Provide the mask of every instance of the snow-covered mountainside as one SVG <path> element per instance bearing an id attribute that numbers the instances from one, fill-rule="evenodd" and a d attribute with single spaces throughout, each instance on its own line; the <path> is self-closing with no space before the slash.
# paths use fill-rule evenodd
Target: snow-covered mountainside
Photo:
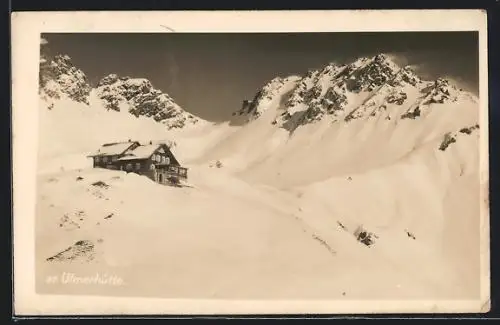
<path id="1" fill-rule="evenodd" d="M 166 142 L 174 144 L 171 149 L 184 164 L 188 164 L 190 159 L 208 148 L 207 142 L 211 142 L 225 134 L 229 129 L 224 125 L 216 126 L 189 113 L 176 104 L 170 96 L 154 88 L 147 79 L 120 77 L 112 75 L 103 78 L 95 88 L 91 87 L 84 72 L 73 65 L 69 56 L 63 54 L 52 57 L 43 52 L 40 59 L 39 100 L 39 130 L 38 171 L 42 172 L 91 166 L 91 161 L 86 157 L 104 143 L 126 141 L 132 139 L 145 144 L 151 142 Z"/>
<path id="2" fill-rule="evenodd" d="M 40 292 L 57 293 L 73 292 L 94 294 L 209 299 L 408 299 L 474 299 L 478 294 L 478 240 L 473 217 L 477 217 L 477 181 L 470 175 L 457 180 L 453 185 L 455 190 L 442 198 L 432 182 L 432 176 L 417 166 L 356 177 L 351 181 L 340 178 L 321 183 L 302 191 L 288 192 L 247 183 L 227 173 L 224 167 L 195 166 L 189 170 L 189 182 L 194 187 L 176 188 L 159 185 L 144 177 L 119 171 L 91 169 L 60 171 L 39 176 L 36 239 L 37 272 Z M 73 286 L 44 283 L 47 275 L 74 272 L 77 276 L 116 275 L 127 284 L 120 286 Z M 440 207 L 445 207 L 446 218 L 442 218 Z M 360 237 L 365 230 L 368 234 L 366 240 Z M 420 173 L 413 178 L 408 172 Z"/>
<path id="3" fill-rule="evenodd" d="M 103 103 L 92 102 L 108 110 L 125 111 L 136 117 L 144 116 L 161 123 L 168 129 L 180 128 L 193 125 L 201 121 L 200 119 L 182 109 L 169 95 L 153 87 L 149 80 L 142 78 L 119 77 L 116 73 L 103 77 L 93 89 L 90 85 L 84 72 L 73 65 L 70 56 L 63 54 L 59 54 L 51 58 L 45 55 L 41 55 L 39 84 L 41 97 L 47 102 L 49 110 L 53 107 L 57 100 L 67 98 L 75 102 L 90 105 L 90 97 L 94 96 Z"/>
<path id="4" fill-rule="evenodd" d="M 264 86 L 255 96 L 252 101 L 245 101 L 243 107 L 232 115 L 235 116 L 243 116 L 243 121 L 248 122 L 257 118 L 269 107 L 282 105 L 282 98 L 297 86 L 298 81 L 302 78 L 298 76 L 291 76 L 286 78 L 276 77 Z"/>
<path id="5" fill-rule="evenodd" d="M 246 175 L 267 183 L 307 184 L 313 181 L 347 173 L 356 173 L 394 163 L 422 147 L 438 150 L 439 144 L 447 135 L 462 129 L 478 125 L 479 111 L 478 100 L 476 96 L 455 86 L 452 81 L 444 79 L 429 81 L 423 80 L 408 67 L 399 67 L 388 56 L 382 54 L 369 58 L 361 58 L 349 64 L 329 64 L 322 69 L 312 70 L 301 79 L 294 77 L 287 84 L 279 81 L 288 79 L 274 79 L 257 93 L 256 100 L 245 106 L 250 108 L 257 107 L 259 111 L 242 109 L 237 114 L 240 119 L 248 119 L 246 125 L 208 153 L 207 159 L 221 159 Z M 245 148 L 244 152 L 236 150 L 231 143 Z M 473 129 L 472 136 L 477 135 L 477 129 Z"/>
<path id="6" fill-rule="evenodd" d="M 50 105 L 56 100 L 66 97 L 76 102 L 89 104 L 89 94 L 91 90 L 91 87 L 84 72 L 73 65 L 69 56 L 67 55 L 57 55 L 50 59 L 43 56 L 40 61 L 39 86 L 40 94 Z"/>
<path id="7" fill-rule="evenodd" d="M 309 123 L 319 120 L 325 115 L 331 115 L 333 119 L 358 106 L 371 94 L 376 91 L 394 77 L 397 72 L 397 66 L 384 55 L 378 55 L 373 58 L 361 58 L 350 64 L 337 65 L 330 64 L 320 70 L 312 70 L 303 78 L 286 103 L 286 109 L 278 119 L 278 125 L 292 131 L 301 124 Z"/>
<path id="8" fill-rule="evenodd" d="M 236 123 L 213 124 L 194 117 L 177 106 L 169 96 L 158 91 L 145 79 L 121 78 L 115 75 L 104 77 L 96 88 L 88 91 L 85 102 L 72 95 L 80 72 L 51 79 L 61 96 L 48 102 L 46 94 L 41 96 L 37 223 L 37 273 L 39 278 L 75 267 L 76 272 L 94 274 L 96 269 L 121 276 L 128 285 L 114 288 L 116 295 L 146 295 L 178 298 L 385 299 L 477 299 L 479 294 L 479 129 L 479 98 L 455 86 L 450 79 L 424 80 L 408 67 L 400 67 L 384 54 L 346 64 L 331 64 L 302 76 L 276 77 L 232 115 Z M 91 168 L 86 155 L 105 142 L 129 140 L 171 140 L 177 144 L 171 150 L 188 170 L 188 186 L 177 188 L 160 185 L 132 173 Z M 70 290 L 65 286 L 45 285 L 45 292 Z"/>
<path id="9" fill-rule="evenodd" d="M 84 168 L 92 165 L 92 161 L 86 157 L 105 143 L 135 140 L 145 144 L 151 142 L 166 142 L 174 144 L 171 149 L 177 157 L 185 164 L 192 158 L 208 148 L 207 142 L 211 142 L 225 134 L 224 125 L 217 127 L 203 120 L 191 126 L 170 129 L 164 124 L 146 116 L 135 116 L 126 111 L 108 110 L 95 92 L 91 91 L 88 99 L 89 104 L 74 101 L 68 98 L 62 98 L 51 102 L 50 107 L 45 98 L 40 98 L 39 125 L 39 144 L 38 153 L 39 157 L 38 168 L 40 172 L 54 171 L 59 169 Z"/>
<path id="10" fill-rule="evenodd" d="M 98 97 L 103 100 L 106 108 L 118 111 L 125 110 L 136 116 L 144 116 L 153 118 L 156 121 L 165 124 L 169 129 L 174 128 L 181 128 L 188 124 L 196 124 L 200 119 L 185 111 L 167 94 L 154 88 L 149 80 L 142 78 L 119 77 L 115 74 L 110 74 L 99 81 L 95 90 Z"/>
<path id="11" fill-rule="evenodd" d="M 294 76 L 283 80 L 293 79 L 293 86 L 285 104 L 274 121 L 277 125 L 292 132 L 302 125 L 316 122 L 328 117 L 333 123 L 342 119 L 346 121 L 366 117 L 376 117 L 381 114 L 386 119 L 397 118 L 415 118 L 425 113 L 425 109 L 434 103 L 444 103 L 462 101 L 477 103 L 477 99 L 469 93 L 459 90 L 456 86 L 450 85 L 448 80 L 424 81 L 412 71 L 411 67 L 400 67 L 391 60 L 389 56 L 380 54 L 371 58 L 363 57 L 349 64 L 329 64 L 322 69 L 309 71 L 306 76 L 300 79 Z M 278 77 L 270 82 L 258 92 L 254 100 L 249 103 L 247 112 L 240 110 L 238 115 L 245 113 L 254 116 L 259 116 L 260 111 L 251 109 L 261 104 L 269 106 L 268 102 L 279 96 L 278 92 L 284 82 Z M 263 102 L 263 96 L 267 102 Z"/>

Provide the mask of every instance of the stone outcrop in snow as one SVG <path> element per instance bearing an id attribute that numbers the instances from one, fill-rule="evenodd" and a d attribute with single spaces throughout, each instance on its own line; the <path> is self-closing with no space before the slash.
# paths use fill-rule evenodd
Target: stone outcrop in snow
<path id="1" fill-rule="evenodd" d="M 195 124 L 200 120 L 193 115 L 186 112 L 167 94 L 159 90 L 154 88 L 149 80 L 142 78 L 119 77 L 117 74 L 110 74 L 99 81 L 96 90 L 97 96 L 102 99 L 106 108 L 118 111 L 125 110 L 136 116 L 144 116 L 153 118 L 155 121 L 160 122 L 166 125 L 168 129 L 175 128 L 181 128 L 188 124 Z"/>
<path id="2" fill-rule="evenodd" d="M 79 261 L 89 262 L 95 259 L 94 245 L 91 241 L 87 240 L 81 240 L 64 250 L 51 257 L 45 259 L 50 262 L 56 262 Z"/>
<path id="3" fill-rule="evenodd" d="M 446 132 L 441 143 L 439 147 L 439 150 L 444 151 L 452 144 L 457 142 L 459 138 L 470 135 L 480 129 L 478 124 L 468 127 L 461 128 L 459 131 L 453 132 Z"/>
<path id="4" fill-rule="evenodd" d="M 459 101 L 466 102 L 477 103 L 477 98 L 466 92 L 451 84 L 449 80 L 441 78 L 439 78 L 433 82 L 428 82 L 424 83 L 424 86 L 419 89 L 421 94 L 422 94 L 407 111 L 402 114 L 400 118 L 404 119 L 409 118 L 414 119 L 429 111 L 432 104 L 441 104 L 454 103 Z"/>

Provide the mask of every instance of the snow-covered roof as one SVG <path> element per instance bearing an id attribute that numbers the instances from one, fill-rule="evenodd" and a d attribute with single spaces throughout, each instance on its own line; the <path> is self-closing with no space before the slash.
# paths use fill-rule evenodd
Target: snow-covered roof
<path id="1" fill-rule="evenodd" d="M 146 159 L 150 157 L 161 145 L 162 144 L 152 144 L 148 145 L 141 145 L 137 147 L 132 150 L 127 151 L 124 156 L 118 159 L 119 160 L 125 160 L 142 159 Z"/>
<path id="2" fill-rule="evenodd" d="M 119 155 L 123 153 L 135 143 L 133 142 L 121 142 L 119 143 L 111 143 L 102 145 L 98 150 L 98 151 L 93 154 L 95 156 Z"/>

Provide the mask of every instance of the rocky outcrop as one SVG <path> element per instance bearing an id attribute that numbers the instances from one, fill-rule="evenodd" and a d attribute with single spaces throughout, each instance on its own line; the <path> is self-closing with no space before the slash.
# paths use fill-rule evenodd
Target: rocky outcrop
<path id="1" fill-rule="evenodd" d="M 83 71 L 77 68 L 72 64 L 71 59 L 68 55 L 57 55 L 50 59 L 43 56 L 40 61 L 39 82 L 39 90 L 42 96 L 48 97 L 50 99 L 57 100 L 64 96 L 77 102 L 89 104 L 89 96 L 91 88 L 86 76 Z"/>

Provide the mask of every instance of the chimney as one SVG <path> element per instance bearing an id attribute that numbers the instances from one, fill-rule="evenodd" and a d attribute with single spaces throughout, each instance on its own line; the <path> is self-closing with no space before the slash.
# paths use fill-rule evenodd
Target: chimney
<path id="1" fill-rule="evenodd" d="M 149 144 L 152 145 L 152 141 L 150 141 Z"/>
<path id="2" fill-rule="evenodd" d="M 128 139 L 128 142 L 132 142 L 131 139 Z"/>

